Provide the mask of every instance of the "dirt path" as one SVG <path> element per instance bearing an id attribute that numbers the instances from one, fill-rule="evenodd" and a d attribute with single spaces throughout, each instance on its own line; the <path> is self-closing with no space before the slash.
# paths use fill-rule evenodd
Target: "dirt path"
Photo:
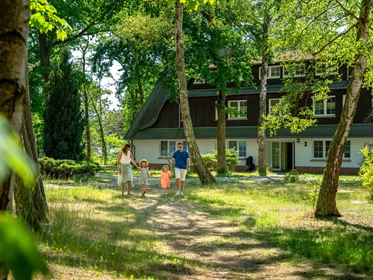
<path id="1" fill-rule="evenodd" d="M 134 196 L 124 198 L 125 204 L 136 212 L 138 216 L 146 217 L 145 221 L 152 229 L 153 234 L 158 236 L 160 241 L 158 247 L 154 248 L 161 255 L 173 256 L 186 261 L 177 264 L 170 262 L 148 268 L 150 275 L 158 275 L 163 279 L 187 280 L 250 279 L 373 279 L 373 277 L 357 275 L 352 273 L 335 269 L 332 264 L 313 263 L 304 258 L 285 251 L 270 244 L 267 237 L 255 231 L 254 224 L 250 227 L 250 222 L 254 217 L 246 216 L 234 221 L 219 219 L 209 214 L 209 205 L 199 204 L 197 208 L 193 201 L 175 195 L 174 185 L 169 192 L 169 196 L 161 196 L 161 190 L 157 187 L 150 187 L 146 198 L 138 197 L 139 187 L 135 186 L 133 190 Z M 113 276 L 103 272 L 97 273 L 84 268 L 71 268 L 67 271 L 61 266 L 53 264 L 52 269 L 55 279 L 118 279 Z M 113 179 L 103 184 L 112 186 L 116 181 Z"/>
<path id="2" fill-rule="evenodd" d="M 289 261 L 290 254 L 278 248 L 271 246 L 261 235 L 242 226 L 250 217 L 242 217 L 242 221 L 232 222 L 224 220 L 218 220 L 212 217 L 200 206 L 195 208 L 193 203 L 179 197 L 162 197 L 159 193 L 155 194 L 150 190 L 146 198 L 133 198 L 130 206 L 139 211 L 146 209 L 151 212 L 147 221 L 154 229 L 155 234 L 161 235 L 169 240 L 166 244 L 157 248 L 161 253 L 174 254 L 179 258 L 184 258 L 189 262 L 197 262 L 198 266 L 192 267 L 188 265 L 183 266 L 167 265 L 155 268 L 167 272 L 169 279 L 202 279 L 206 280 L 227 279 L 370 279 L 336 270 L 321 264 L 312 264 L 299 257 L 296 263 Z"/>

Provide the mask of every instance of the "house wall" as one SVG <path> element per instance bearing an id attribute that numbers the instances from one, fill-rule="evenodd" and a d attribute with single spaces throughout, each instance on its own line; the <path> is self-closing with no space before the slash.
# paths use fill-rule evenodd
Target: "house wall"
<path id="1" fill-rule="evenodd" d="M 300 138 L 300 143 L 297 143 L 297 139 L 284 138 L 282 139 L 269 139 L 266 143 L 266 161 L 269 166 L 271 162 L 271 142 L 276 142 L 293 143 L 294 147 L 294 166 L 299 172 L 322 173 L 325 165 L 326 159 L 313 159 L 313 142 L 319 140 L 331 140 L 331 138 Z M 137 162 L 144 158 L 148 160 L 152 168 L 161 168 L 161 166 L 168 163 L 166 158 L 160 156 L 160 141 L 166 141 L 170 139 L 158 139 L 156 140 L 134 140 L 135 149 L 133 150 L 135 159 Z M 363 138 L 351 138 L 351 159 L 343 159 L 341 171 L 342 174 L 356 174 L 358 171 L 363 158 L 359 151 L 363 148 L 365 143 L 371 143 L 373 139 Z M 212 153 L 216 148 L 216 139 L 198 139 L 197 141 L 201 154 Z M 253 157 L 253 162 L 257 167 L 258 163 L 258 151 L 256 139 L 247 139 L 247 152 L 246 157 L 251 156 Z M 244 171 L 247 169 L 246 164 L 246 158 L 240 158 L 235 170 Z M 175 139 L 176 142 L 182 142 L 182 139 Z M 241 139 L 231 139 L 234 140 L 243 140 Z"/>
<path id="2" fill-rule="evenodd" d="M 133 139 L 133 146 L 136 148 L 132 148 L 135 160 L 138 162 L 142 159 L 146 159 L 150 162 L 151 166 L 160 168 L 162 164 L 167 164 L 168 162 L 166 158 L 160 156 L 160 142 L 171 140 L 169 139 L 143 140 Z M 253 163 L 257 166 L 257 146 L 256 139 L 246 139 L 247 154 L 245 158 L 240 158 L 239 161 L 238 166 L 242 166 L 243 168 L 238 167 L 238 169 L 246 169 L 246 157 L 251 156 L 253 157 Z M 201 154 L 206 154 L 211 153 L 217 148 L 216 139 L 198 139 L 197 142 Z M 181 142 L 186 140 L 180 139 L 170 139 L 177 142 Z M 241 139 L 232 139 L 235 140 L 243 140 Z M 229 139 L 226 140 L 229 141 Z"/>

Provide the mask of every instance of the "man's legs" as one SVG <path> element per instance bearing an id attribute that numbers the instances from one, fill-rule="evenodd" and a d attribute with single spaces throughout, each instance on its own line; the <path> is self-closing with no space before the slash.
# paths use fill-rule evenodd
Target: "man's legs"
<path id="1" fill-rule="evenodd" d="M 176 195 L 179 195 L 181 193 L 180 188 L 181 187 L 180 184 L 181 186 L 180 175 L 180 171 L 182 171 L 178 168 L 175 168 L 175 173 L 176 185 L 177 191 Z"/>
<path id="2" fill-rule="evenodd" d="M 180 184 L 180 195 L 184 195 L 183 192 L 185 184 L 185 180 L 187 171 L 188 170 L 182 169 L 180 171 L 180 181 L 181 179 Z"/>
<path id="3" fill-rule="evenodd" d="M 180 193 L 183 194 L 184 187 L 185 183 L 185 181 L 181 181 L 180 184 Z"/>
<path id="4" fill-rule="evenodd" d="M 180 192 L 180 185 L 181 181 L 180 183 L 180 178 L 176 178 L 176 184 L 177 192 L 176 194 L 177 196 Z"/>

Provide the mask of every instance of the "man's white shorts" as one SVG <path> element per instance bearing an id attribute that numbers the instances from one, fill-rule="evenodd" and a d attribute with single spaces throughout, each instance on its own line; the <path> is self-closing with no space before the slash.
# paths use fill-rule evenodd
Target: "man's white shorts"
<path id="1" fill-rule="evenodd" d="M 187 172 L 187 169 L 183 169 L 175 168 L 175 178 L 177 179 L 181 179 L 181 181 L 185 181 L 186 176 Z"/>

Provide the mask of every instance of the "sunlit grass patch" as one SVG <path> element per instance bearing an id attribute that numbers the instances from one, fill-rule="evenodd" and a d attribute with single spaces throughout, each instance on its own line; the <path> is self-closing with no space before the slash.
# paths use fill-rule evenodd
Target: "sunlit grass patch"
<path id="1" fill-rule="evenodd" d="M 187 182 L 184 197 L 171 195 L 167 196 L 160 196 L 161 190 L 157 188 L 150 188 L 148 197 L 142 198 L 137 195 L 121 197 L 119 188 L 95 187 L 96 186 L 49 188 L 45 190 L 49 206 L 49 223 L 45 228 L 45 234 L 39 237 L 40 247 L 49 263 L 67 267 L 82 267 L 89 270 L 124 278 L 153 279 L 176 279 L 180 276 L 185 277 L 202 274 L 209 275 L 211 269 L 217 270 L 223 269 L 232 273 L 242 273 L 235 277 L 245 278 L 253 265 L 264 265 L 258 271 L 265 268 L 265 264 L 298 267 L 299 263 L 309 262 L 309 277 L 321 274 L 312 268 L 322 264 L 343 271 L 348 268 L 349 273 L 355 272 L 369 274 L 372 270 L 371 252 L 373 251 L 370 244 L 366 245 L 373 236 L 371 215 L 373 207 L 365 198 L 366 193 L 357 182 L 349 181 L 341 183 L 337 198 L 338 207 L 345 216 L 338 220 L 317 220 L 312 217 L 312 206 L 305 201 L 305 195 L 312 190 L 308 182 L 286 183 L 274 180 L 264 182 L 236 180 L 203 187 L 197 182 Z M 174 185 L 168 193 L 175 194 Z"/>

